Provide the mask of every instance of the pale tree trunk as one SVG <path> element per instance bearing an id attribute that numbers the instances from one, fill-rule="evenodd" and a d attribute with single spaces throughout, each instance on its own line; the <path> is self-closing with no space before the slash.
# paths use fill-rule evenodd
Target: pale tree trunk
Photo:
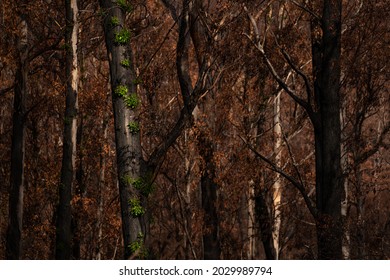
<path id="1" fill-rule="evenodd" d="M 355 165 L 354 169 L 355 179 L 356 196 L 357 204 L 356 230 L 357 238 L 356 236 L 357 244 L 357 259 L 361 260 L 366 258 L 365 243 L 365 233 L 364 224 L 365 226 L 364 219 L 364 213 L 365 195 L 363 190 L 362 173 L 361 168 L 360 170 L 360 165 Z"/>
<path id="2" fill-rule="evenodd" d="M 9 220 L 6 241 L 6 259 L 20 259 L 22 251 L 21 245 L 23 212 L 24 180 L 25 139 L 25 130 L 26 106 L 28 91 L 28 30 L 26 15 L 21 14 L 20 32 L 18 46 L 18 66 L 15 77 L 14 98 L 13 126 L 12 135 L 11 160 L 11 185 L 9 199 Z"/>
<path id="3" fill-rule="evenodd" d="M 350 233 L 348 224 L 349 200 L 349 193 L 348 178 L 344 178 L 344 183 L 343 181 L 344 189 L 344 198 L 341 203 L 341 213 L 342 219 L 344 226 L 344 234 L 343 238 L 342 249 L 343 259 L 350 259 Z M 346 119 L 346 104 L 343 104 L 341 111 L 340 117 L 341 127 L 342 132 L 341 135 L 342 139 L 341 140 L 341 164 L 343 172 L 344 177 L 346 171 L 348 167 L 348 153 L 346 141 L 347 141 L 347 136 L 345 131 L 347 122 Z"/>
<path id="4" fill-rule="evenodd" d="M 106 157 L 108 156 L 109 150 L 107 154 L 103 145 L 100 151 L 100 168 L 98 186 L 98 204 L 97 213 L 96 230 L 97 234 L 96 241 L 96 249 L 95 254 L 93 258 L 100 261 L 103 252 L 102 247 L 103 234 L 104 200 L 104 190 L 106 170 Z M 102 143 L 107 143 L 108 123 L 108 117 L 105 113 L 102 123 L 103 136 Z"/>
<path id="5" fill-rule="evenodd" d="M 272 190 L 273 202 L 273 219 L 274 217 L 273 225 L 272 234 L 275 253 L 275 260 L 279 259 L 279 244 L 281 224 L 281 200 L 282 196 L 281 179 L 281 175 L 278 173 L 276 173 L 276 177 L 273 186 Z M 282 160 L 282 129 L 280 121 L 280 103 L 281 91 L 275 96 L 274 103 L 274 125 L 273 129 L 274 135 L 274 143 L 275 165 L 279 168 L 281 168 Z"/>
<path id="6" fill-rule="evenodd" d="M 255 229 L 256 225 L 255 208 L 255 183 L 252 179 L 249 183 L 248 190 L 247 206 L 248 212 L 247 237 L 248 235 L 248 259 L 255 259 L 257 251 L 256 250 L 256 233 Z"/>
<path id="7" fill-rule="evenodd" d="M 77 54 L 78 32 L 78 11 L 77 0 L 68 0 L 65 2 L 66 8 L 66 28 L 65 41 L 67 45 L 66 60 L 66 104 L 64 122 L 63 151 L 61 174 L 61 179 L 59 189 L 59 202 L 57 210 L 56 233 L 56 250 L 55 255 L 56 259 L 71 259 L 72 255 L 72 234 L 71 223 L 72 219 L 71 206 L 72 192 L 75 180 L 75 173 L 77 130 L 78 98 L 78 86 L 79 78 Z"/>
<path id="8" fill-rule="evenodd" d="M 72 255 L 73 259 L 81 259 L 81 248 L 83 240 L 82 231 L 82 227 L 83 219 L 82 221 L 83 204 L 83 200 L 86 193 L 86 185 L 84 182 L 84 172 L 83 161 L 84 157 L 83 153 L 79 153 L 78 160 L 78 165 L 75 172 L 75 179 L 74 188 L 72 188 L 72 193 L 76 200 L 71 210 L 72 214 L 71 227 L 72 233 Z M 81 115 L 79 118 L 80 121 L 77 126 L 77 138 L 76 147 L 82 147 L 83 143 L 83 118 Z M 89 256 L 83 256 L 83 259 L 89 259 Z"/>
<path id="9" fill-rule="evenodd" d="M 184 154 L 185 160 L 185 193 L 183 210 L 185 215 L 184 214 L 183 220 L 185 235 L 183 247 L 185 248 L 186 259 L 190 259 L 190 257 L 196 259 L 198 258 L 192 241 L 191 230 L 192 221 L 191 212 L 191 186 L 194 179 L 193 170 L 195 166 L 195 162 L 194 157 L 195 157 L 194 150 L 189 145 L 193 139 L 189 139 L 191 134 L 189 129 L 184 130 L 185 148 L 185 156 Z M 193 116 L 195 120 L 197 117 L 197 115 L 194 111 Z"/>
<path id="10" fill-rule="evenodd" d="M 105 38 L 109 61 L 114 117 L 116 151 L 117 163 L 117 176 L 119 187 L 122 223 L 122 229 L 124 245 L 124 258 L 127 259 L 139 256 L 144 246 L 145 231 L 142 225 L 144 210 L 142 203 L 143 198 L 140 190 L 136 188 L 137 183 L 145 178 L 145 166 L 142 155 L 139 127 L 139 113 L 140 99 L 136 92 L 136 87 L 135 83 L 136 77 L 132 56 L 132 50 L 130 44 L 130 32 L 125 26 L 126 6 L 119 7 L 114 1 L 106 0 L 99 0 L 100 4 L 104 11 L 105 18 L 104 23 Z"/>

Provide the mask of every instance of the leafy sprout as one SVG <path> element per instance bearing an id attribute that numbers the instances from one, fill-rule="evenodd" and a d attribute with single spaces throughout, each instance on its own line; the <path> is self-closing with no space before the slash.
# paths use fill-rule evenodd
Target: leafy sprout
<path id="1" fill-rule="evenodd" d="M 128 127 L 130 131 L 131 134 L 137 134 L 140 130 L 140 128 L 138 122 L 130 122 L 128 125 Z"/>
<path id="2" fill-rule="evenodd" d="M 129 68 L 131 64 L 130 60 L 129 59 L 125 59 L 121 61 L 120 64 L 122 66 L 126 68 Z"/>
<path id="3" fill-rule="evenodd" d="M 142 216 L 145 212 L 144 208 L 142 207 L 140 202 L 139 199 L 135 198 L 131 199 L 129 201 L 130 214 L 134 217 L 138 217 Z"/>
<path id="4" fill-rule="evenodd" d="M 114 27 L 119 25 L 120 23 L 119 18 L 115 16 L 112 16 L 110 20 L 110 24 Z"/>
<path id="5" fill-rule="evenodd" d="M 116 2 L 119 7 L 125 12 L 129 13 L 132 12 L 133 8 L 131 4 L 126 0 L 117 0 Z"/>
<path id="6" fill-rule="evenodd" d="M 118 85 L 115 89 L 114 91 L 117 96 L 121 97 L 125 97 L 127 95 L 128 91 L 128 89 L 126 85 Z"/>
<path id="7" fill-rule="evenodd" d="M 130 42 L 131 34 L 129 30 L 125 28 L 122 28 L 120 31 L 116 32 L 115 33 L 115 43 L 119 45 L 124 45 Z"/>
<path id="8" fill-rule="evenodd" d="M 132 93 L 132 94 L 124 96 L 124 101 L 127 107 L 129 107 L 131 109 L 135 109 L 140 103 L 139 97 L 138 97 L 136 93 Z"/>

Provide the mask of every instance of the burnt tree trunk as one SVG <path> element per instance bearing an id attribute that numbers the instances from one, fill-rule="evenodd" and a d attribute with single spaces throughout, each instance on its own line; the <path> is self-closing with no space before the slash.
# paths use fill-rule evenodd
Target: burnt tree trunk
<path id="1" fill-rule="evenodd" d="M 272 215 L 269 210 L 266 203 L 262 190 L 258 189 L 255 193 L 255 211 L 257 222 L 258 222 L 261 234 L 261 241 L 263 245 L 265 255 L 267 260 L 276 260 L 276 254 L 274 246 L 274 242 L 272 234 Z"/>
<path id="2" fill-rule="evenodd" d="M 218 186 L 215 181 L 216 173 L 213 156 L 215 148 L 212 142 L 216 125 L 215 121 L 214 106 L 215 103 L 214 98 L 215 93 L 211 88 L 214 80 L 213 72 L 216 70 L 216 66 L 210 66 L 210 70 L 205 78 L 205 87 L 211 89 L 205 97 L 203 101 L 197 103 L 200 117 L 199 121 L 206 124 L 199 129 L 204 130 L 199 140 L 199 152 L 204 162 L 203 171 L 200 182 L 201 186 L 202 208 L 205 213 L 205 221 L 203 236 L 203 243 L 204 259 L 220 259 L 221 248 L 219 238 L 219 227 L 217 209 L 218 191 L 217 193 Z M 212 43 L 211 37 L 201 19 L 205 14 L 203 4 L 201 0 L 195 0 L 189 8 L 190 25 L 189 29 L 199 67 L 208 59 L 209 49 Z"/>
<path id="3" fill-rule="evenodd" d="M 341 134 L 340 111 L 340 66 L 341 44 L 341 13 L 342 5 L 340 0 L 324 0 L 323 5 L 322 18 L 321 22 L 312 22 L 312 41 L 314 92 L 318 111 L 313 121 L 315 137 L 316 173 L 316 189 L 317 225 L 318 259 L 342 259 L 342 233 L 341 210 L 342 193 L 343 187 L 341 173 Z"/>
<path id="4" fill-rule="evenodd" d="M 104 26 L 105 38 L 109 61 L 114 119 L 117 166 L 117 177 L 119 185 L 122 225 L 122 229 L 124 244 L 124 259 L 130 258 L 133 254 L 137 254 L 137 245 L 143 244 L 144 236 L 144 230 L 142 224 L 143 209 L 141 205 L 141 193 L 135 186 L 137 181 L 143 177 L 145 166 L 142 156 L 141 145 L 139 131 L 139 98 L 136 92 L 136 76 L 132 59 L 132 52 L 130 44 L 130 31 L 125 28 L 126 7 L 119 7 L 114 1 L 106 0 L 99 0 L 100 4 L 105 12 Z"/>
<path id="5" fill-rule="evenodd" d="M 59 202 L 57 210 L 56 231 L 56 246 L 55 259 L 71 259 L 72 255 L 72 230 L 71 226 L 72 218 L 71 207 L 72 191 L 74 187 L 75 175 L 76 149 L 77 127 L 78 101 L 78 82 L 79 80 L 77 54 L 78 14 L 77 0 L 68 0 L 65 2 L 66 8 L 66 26 L 65 41 L 67 45 L 66 60 L 66 76 L 67 80 L 66 87 L 66 104 L 64 122 L 63 151 L 61 174 L 61 179 L 59 189 Z"/>
<path id="6" fill-rule="evenodd" d="M 220 259 L 221 250 L 220 246 L 218 230 L 219 228 L 219 222 L 217 210 L 217 196 L 218 186 L 215 182 L 215 168 L 213 154 L 214 149 L 210 140 L 204 135 L 200 135 L 198 141 L 200 155 L 204 161 L 204 165 L 200 183 L 201 185 L 202 208 L 204 212 L 203 242 L 204 259 L 211 260 L 215 260 Z"/>
<path id="7" fill-rule="evenodd" d="M 22 231 L 23 209 L 24 181 L 25 138 L 25 128 L 26 106 L 28 91 L 28 44 L 27 37 L 28 29 L 24 13 L 21 16 L 21 27 L 18 45 L 18 66 L 15 77 L 14 98 L 14 107 L 12 123 L 13 124 L 12 135 L 11 160 L 11 185 L 9 199 L 9 220 L 6 239 L 6 259 L 20 259 L 21 255 L 21 241 Z"/>

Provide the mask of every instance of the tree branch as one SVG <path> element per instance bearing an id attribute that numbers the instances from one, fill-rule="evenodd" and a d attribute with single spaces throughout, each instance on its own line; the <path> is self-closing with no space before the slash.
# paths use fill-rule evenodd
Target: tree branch
<path id="1" fill-rule="evenodd" d="M 249 143 L 243 138 L 239 136 L 241 139 L 254 154 L 263 161 L 267 163 L 270 167 L 269 168 L 274 171 L 280 174 L 281 175 L 296 187 L 303 197 L 304 200 L 307 206 L 309 211 L 316 220 L 318 215 L 316 209 L 314 206 L 312 201 L 307 194 L 304 188 L 305 187 L 288 174 L 285 172 L 274 163 L 267 158 L 261 154 Z"/>
<path id="2" fill-rule="evenodd" d="M 207 54 L 204 54 L 205 56 L 199 67 L 198 77 L 195 85 L 193 88 L 189 71 L 188 52 L 190 35 L 189 37 L 189 24 L 188 20 L 189 10 L 189 2 L 185 1 L 179 27 L 179 36 L 177 46 L 177 56 L 176 61 L 177 73 L 184 104 L 183 108 L 181 110 L 179 118 L 168 134 L 165 140 L 157 146 L 148 159 L 147 164 L 154 175 L 161 165 L 163 161 L 164 156 L 169 148 L 173 145 L 182 132 L 184 128 L 190 124 L 192 120 L 192 113 L 201 95 L 207 91 L 205 80 L 210 70 L 212 64 L 208 63 Z"/>
<path id="3" fill-rule="evenodd" d="M 307 95 L 307 102 L 311 112 L 312 110 L 313 112 L 310 101 L 312 94 L 311 86 L 308 78 L 307 75 L 302 72 L 300 68 L 299 68 L 292 62 L 291 58 L 287 52 L 282 48 L 281 47 L 281 51 L 285 59 L 292 69 L 300 76 L 301 76 L 304 81 L 305 86 Z"/>
<path id="4" fill-rule="evenodd" d="M 5 94 L 10 91 L 14 88 L 14 85 L 12 85 L 8 87 L 3 89 L 0 89 L 0 96 Z"/>
<path id="5" fill-rule="evenodd" d="M 167 9 L 169 10 L 171 15 L 175 22 L 177 22 L 179 18 L 179 16 L 177 12 L 176 8 L 170 0 L 162 0 L 162 2 Z"/>
<path id="6" fill-rule="evenodd" d="M 291 0 L 292 3 L 308 13 L 317 20 L 319 21 L 317 22 L 321 22 L 321 18 L 314 12 L 307 7 L 302 5 L 303 4 L 298 3 L 297 1 Z"/>
<path id="7" fill-rule="evenodd" d="M 364 162 L 370 157 L 376 153 L 379 149 L 379 148 L 383 146 L 388 146 L 383 142 L 385 138 L 385 137 L 390 130 L 390 120 L 385 127 L 383 129 L 378 138 L 378 139 L 371 149 L 368 150 L 358 156 L 355 164 L 360 164 Z"/>
<path id="8" fill-rule="evenodd" d="M 246 37 L 251 41 L 262 56 L 267 67 L 270 71 L 272 75 L 282 89 L 284 89 L 290 97 L 302 107 L 307 113 L 312 122 L 315 123 L 317 122 L 317 118 L 316 114 L 311 106 L 309 102 L 299 97 L 296 92 L 287 85 L 279 75 L 275 69 L 273 65 L 267 56 L 263 47 L 260 42 L 260 36 L 258 28 L 257 28 L 255 20 L 245 7 L 244 8 L 253 26 L 256 36 L 256 43 L 251 39 L 249 35 L 245 34 Z M 292 65 L 293 70 L 299 74 L 297 75 L 301 75 L 305 76 L 294 64 L 294 68 Z M 306 88 L 307 89 L 308 85 L 310 90 L 310 85 L 308 79 L 304 78 Z M 293 64 L 290 59 L 291 64 Z"/>
<path id="9" fill-rule="evenodd" d="M 191 92 L 193 91 L 191 78 L 189 74 L 188 48 L 189 46 L 189 24 L 188 20 L 189 16 L 189 5 L 188 1 L 184 1 L 182 14 L 180 19 L 179 30 L 179 36 L 177 44 L 176 53 L 176 65 L 179 82 L 185 108 L 189 109 L 189 107 L 191 96 Z"/>

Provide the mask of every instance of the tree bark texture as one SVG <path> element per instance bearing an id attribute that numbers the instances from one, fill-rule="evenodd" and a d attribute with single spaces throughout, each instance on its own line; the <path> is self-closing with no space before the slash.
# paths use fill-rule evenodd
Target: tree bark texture
<path id="1" fill-rule="evenodd" d="M 9 220 L 6 239 L 6 258 L 15 260 L 21 257 L 21 244 L 22 230 L 23 210 L 24 180 L 25 139 L 25 130 L 26 106 L 28 91 L 28 39 L 27 41 L 28 29 L 27 22 L 23 13 L 21 19 L 20 36 L 18 46 L 18 66 L 15 77 L 14 98 L 14 109 L 12 123 L 13 126 L 12 131 L 11 164 L 11 184 L 9 200 Z"/>
<path id="2" fill-rule="evenodd" d="M 203 242 L 204 259 L 211 260 L 215 260 L 220 259 L 221 249 L 219 239 L 219 221 L 217 211 L 217 196 L 218 186 L 215 182 L 215 169 L 213 157 L 213 149 L 211 141 L 203 135 L 200 135 L 199 139 L 199 151 L 204 163 L 203 174 L 202 172 L 201 178 L 202 208 L 204 212 Z"/>
<path id="3" fill-rule="evenodd" d="M 200 115 L 204 115 L 208 111 L 207 118 L 200 119 L 207 124 L 202 129 L 209 130 L 211 133 L 202 133 L 199 144 L 199 149 L 200 155 L 205 163 L 204 170 L 201 177 L 202 207 L 205 213 L 205 230 L 203 234 L 203 243 L 204 259 L 220 259 L 221 250 L 218 235 L 219 230 L 217 210 L 216 206 L 218 197 L 218 186 L 215 182 L 215 167 L 213 161 L 214 146 L 211 139 L 214 137 L 213 132 L 215 131 L 214 98 L 214 93 L 212 89 L 205 97 L 203 104 L 198 104 Z M 195 52 L 199 68 L 208 60 L 207 55 L 211 42 L 209 34 L 201 20 L 202 14 L 204 11 L 202 0 L 197 0 L 192 3 L 188 3 L 189 7 L 189 14 L 190 22 L 189 29 Z M 214 80 L 213 71 L 207 72 L 205 83 L 206 88 L 211 88 Z"/>
<path id="4" fill-rule="evenodd" d="M 71 259 L 72 255 L 72 230 L 71 226 L 72 218 L 71 206 L 72 192 L 74 187 L 75 177 L 76 148 L 77 134 L 78 95 L 77 97 L 79 76 L 78 71 L 77 49 L 78 35 L 78 13 L 77 0 L 68 0 L 65 2 L 66 8 L 66 32 L 65 36 L 66 50 L 66 76 L 67 80 L 66 87 L 66 104 L 64 121 L 63 152 L 61 175 L 61 179 L 59 189 L 59 202 L 57 210 L 56 233 L 56 250 L 55 255 L 56 259 Z"/>
<path id="5" fill-rule="evenodd" d="M 99 0 L 100 4 L 105 12 L 104 26 L 105 38 L 109 61 L 114 117 L 115 134 L 117 165 L 117 174 L 119 185 L 123 236 L 124 244 L 124 258 L 128 260 L 134 252 L 132 245 L 143 243 L 144 233 L 141 216 L 131 211 L 131 202 L 138 203 L 142 199 L 140 191 L 136 189 L 134 184 L 136 180 L 142 178 L 145 169 L 145 165 L 142 156 L 140 137 L 139 132 L 131 128 L 131 125 L 139 125 L 139 119 L 138 98 L 136 95 L 136 88 L 135 84 L 136 76 L 132 59 L 132 51 L 128 40 L 123 41 L 119 38 L 121 35 L 126 36 L 125 21 L 126 12 L 113 1 L 107 0 Z M 134 103 L 130 106 L 126 102 L 129 98 L 133 98 Z M 122 96 L 118 89 L 126 89 Z"/>
<path id="6" fill-rule="evenodd" d="M 273 197 L 273 216 L 274 220 L 272 233 L 273 241 L 275 252 L 275 259 L 279 259 L 279 244 L 281 225 L 281 200 L 282 196 L 281 179 L 281 175 L 278 173 L 276 173 L 275 181 L 273 185 L 273 189 L 272 193 Z M 281 92 L 278 92 L 274 100 L 274 127 L 273 131 L 274 133 L 274 145 L 275 163 L 278 168 L 281 168 L 282 162 L 282 130 L 280 118 L 280 104 Z"/>
<path id="7" fill-rule="evenodd" d="M 261 235 L 261 242 L 262 242 L 265 254 L 267 260 L 275 260 L 276 256 L 273 239 L 272 232 L 272 215 L 268 209 L 265 199 L 264 195 L 261 190 L 256 190 L 255 195 L 255 212 L 257 220 L 259 224 Z"/>
<path id="8" fill-rule="evenodd" d="M 341 43 L 341 13 L 342 5 L 340 0 L 326 0 L 323 2 L 322 23 L 312 24 L 312 41 L 314 81 L 314 91 L 316 102 L 318 109 L 317 116 L 314 122 L 316 165 L 316 198 L 318 215 L 317 222 L 318 259 L 342 259 L 342 238 L 341 205 L 342 196 L 341 151 L 340 96 L 339 92 L 340 88 L 340 65 Z"/>

